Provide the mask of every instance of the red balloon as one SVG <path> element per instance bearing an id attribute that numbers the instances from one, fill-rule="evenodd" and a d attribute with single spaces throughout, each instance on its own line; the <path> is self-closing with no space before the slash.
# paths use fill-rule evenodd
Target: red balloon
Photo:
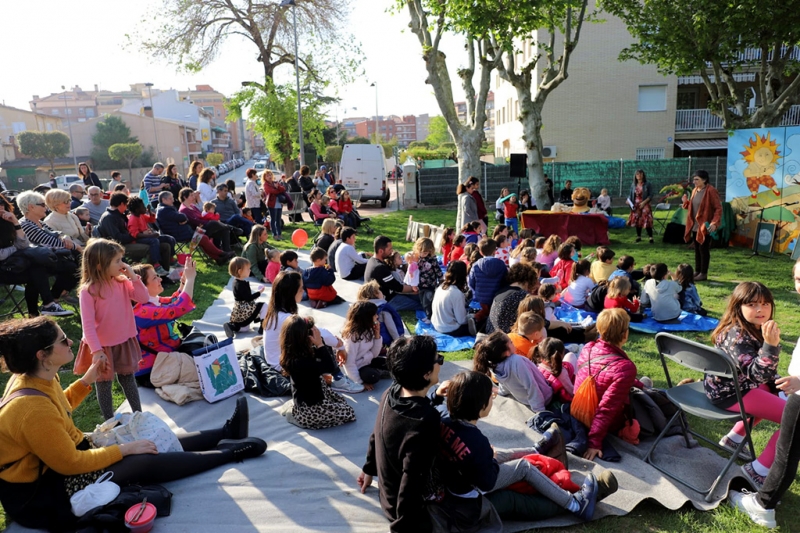
<path id="1" fill-rule="evenodd" d="M 308 242 L 308 235 L 306 231 L 302 229 L 296 229 L 292 234 L 291 238 L 292 242 L 296 247 L 301 248 Z"/>

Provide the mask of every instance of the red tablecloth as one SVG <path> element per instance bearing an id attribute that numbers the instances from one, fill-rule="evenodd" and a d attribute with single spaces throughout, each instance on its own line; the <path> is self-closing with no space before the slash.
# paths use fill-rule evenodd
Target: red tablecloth
<path id="1" fill-rule="evenodd" d="M 599 214 L 585 214 L 555 213 L 547 211 L 524 211 L 522 215 L 522 227 L 534 229 L 538 233 L 545 236 L 556 234 L 563 240 L 573 235 L 579 237 L 583 245 L 604 245 L 609 244 L 608 231 L 608 220 L 606 216 Z"/>

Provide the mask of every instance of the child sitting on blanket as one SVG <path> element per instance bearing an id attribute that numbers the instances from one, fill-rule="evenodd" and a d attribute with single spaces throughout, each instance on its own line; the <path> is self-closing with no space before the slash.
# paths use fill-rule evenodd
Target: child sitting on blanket
<path id="1" fill-rule="evenodd" d="M 328 254 L 324 249 L 319 248 L 315 248 L 310 255 L 313 267 L 306 269 L 303 275 L 303 283 L 310 300 L 314 301 L 314 308 L 323 308 L 329 305 L 345 302 L 342 298 L 337 295 L 337 292 L 333 285 L 336 279 L 335 275 L 332 269 L 327 265 L 326 261 Z"/>
<path id="2" fill-rule="evenodd" d="M 555 264 L 550 270 L 550 275 L 559 279 L 556 283 L 557 287 L 561 290 L 566 289 L 570 283 L 574 267 L 577 262 L 572 258 L 576 248 L 571 244 L 566 243 L 561 245 L 558 252 L 558 259 Z"/>
<path id="3" fill-rule="evenodd" d="M 280 263 L 282 272 L 297 272 L 302 275 L 304 271 L 299 266 L 299 257 L 296 252 L 291 250 L 287 250 L 280 254 Z"/>
<path id="4" fill-rule="evenodd" d="M 263 293 L 266 287 L 262 285 L 258 292 L 252 292 L 248 279 L 251 266 L 250 261 L 243 257 L 234 257 L 229 264 L 229 274 L 235 278 L 233 284 L 234 306 L 231 312 L 230 321 L 223 324 L 223 328 L 228 338 L 233 338 L 235 333 L 249 331 L 251 323 L 255 323 L 260 321 L 261 312 L 264 302 L 255 302 Z"/>
<path id="5" fill-rule="evenodd" d="M 563 300 L 570 305 L 579 309 L 582 309 L 590 293 L 596 284 L 590 276 L 591 264 L 588 260 L 581 260 L 574 265 L 569 285 L 562 293 Z"/>
<path id="6" fill-rule="evenodd" d="M 653 317 L 656 321 L 663 322 L 667 322 L 675 320 L 679 317 L 682 311 L 678 295 L 682 289 L 678 283 L 669 279 L 670 275 L 667 265 L 663 263 L 658 263 L 651 272 L 653 277 L 644 284 L 643 292 L 641 301 L 642 305 L 651 307 Z"/>
<path id="7" fill-rule="evenodd" d="M 519 315 L 516 322 L 512 328 L 512 332 L 508 335 L 516 349 L 515 353 L 530 358 L 531 351 L 541 342 L 544 337 L 545 333 L 544 327 L 545 323 L 543 318 L 537 314 L 532 312 L 527 312 Z"/>
<path id="8" fill-rule="evenodd" d="M 444 265 L 447 265 L 451 261 L 460 261 L 465 252 L 466 238 L 462 235 L 456 235 L 453 241 L 452 248 L 449 255 L 449 261 Z"/>
<path id="9" fill-rule="evenodd" d="M 539 369 L 553 390 L 556 397 L 561 401 L 566 403 L 572 401 L 574 393 L 575 370 L 572 364 L 564 360 L 565 350 L 563 342 L 555 338 L 546 338 L 535 347 L 530 354 L 533 361 L 537 364 Z"/>
<path id="10" fill-rule="evenodd" d="M 512 246 L 513 248 L 509 254 L 509 261 L 508 265 L 512 266 L 522 261 L 522 254 L 525 249 L 530 248 L 535 250 L 534 245 L 534 241 L 529 238 L 527 239 L 523 239 L 518 242 L 516 246 Z M 536 257 L 535 251 L 532 256 L 532 260 L 535 261 Z"/>
<path id="11" fill-rule="evenodd" d="M 552 399 L 553 391 L 536 365 L 527 357 L 515 354 L 516 348 L 510 338 L 501 331 L 495 331 L 486 337 L 476 345 L 474 357 L 474 371 L 493 376 L 501 386 L 501 393 L 511 396 L 535 413 L 544 411 Z"/>
<path id="12" fill-rule="evenodd" d="M 608 280 L 609 277 L 616 269 L 613 263 L 613 259 L 615 256 L 615 252 L 609 248 L 604 246 L 599 246 L 596 250 L 596 260 L 592 263 L 590 276 L 597 283 Z"/>
<path id="13" fill-rule="evenodd" d="M 280 250 L 273 249 L 266 252 L 267 262 L 265 276 L 269 283 L 273 283 L 275 278 L 281 270 L 281 266 L 280 257 L 281 253 Z"/>
<path id="14" fill-rule="evenodd" d="M 502 260 L 508 267 L 509 263 L 510 247 L 510 242 L 507 237 L 503 235 L 500 235 L 495 239 L 497 244 L 497 249 L 495 253 L 495 257 Z"/>
<path id="15" fill-rule="evenodd" d="M 555 443 L 559 437 L 557 429 L 547 434 L 533 448 L 506 450 L 495 449 L 477 426 L 477 422 L 491 413 L 496 392 L 491 381 L 483 372 L 461 372 L 451 379 L 447 395 L 447 408 L 449 415 L 442 418 L 441 427 L 440 455 L 445 459 L 440 462 L 442 481 L 449 495 L 441 503 L 431 505 L 431 515 L 446 520 L 450 527 L 449 531 L 465 531 L 464 527 L 499 525 L 500 520 L 493 506 L 485 503 L 483 494 L 497 491 L 523 481 L 540 495 L 585 521 L 592 519 L 599 490 L 598 484 L 593 474 L 589 473 L 580 489 L 568 479 L 558 478 L 565 487 L 577 492 L 573 494 L 555 482 L 524 456 L 560 448 Z"/>
<path id="16" fill-rule="evenodd" d="M 544 302 L 544 318 L 549 321 L 555 320 L 555 309 L 559 307 L 558 301 L 559 297 L 558 291 L 556 285 L 552 283 L 542 283 L 538 290 L 538 295 Z"/>
<path id="17" fill-rule="evenodd" d="M 703 316 L 707 316 L 707 311 L 702 307 L 702 303 L 694 283 L 694 272 L 693 267 L 685 263 L 681 263 L 677 268 L 675 275 L 675 281 L 683 288 L 679 294 L 679 300 L 681 304 L 681 308 L 685 311 Z"/>
<path id="18" fill-rule="evenodd" d="M 638 313 L 640 309 L 640 301 L 635 296 L 632 300 L 628 298 L 631 288 L 630 281 L 626 276 L 621 276 L 613 279 L 609 284 L 604 303 L 604 309 L 621 308 L 632 314 Z"/>
<path id="19" fill-rule="evenodd" d="M 348 309 L 345 326 L 342 331 L 342 337 L 347 355 L 347 359 L 343 366 L 345 372 L 352 381 L 364 385 L 365 389 L 369 391 L 373 390 L 375 383 L 381 379 L 390 377 L 387 368 L 384 354 L 383 340 L 380 333 L 381 328 L 376 305 L 368 301 L 358 301 Z"/>
<path id="20" fill-rule="evenodd" d="M 281 358 L 280 365 L 290 378 L 292 391 L 293 404 L 290 412 L 286 413 L 287 421 L 304 429 L 322 429 L 356 421 L 356 417 L 353 409 L 342 396 L 327 385 L 323 375 L 339 372 L 332 350 L 323 342 L 319 329 L 315 326 L 313 318 L 294 315 L 286 319 L 280 335 Z"/>
<path id="21" fill-rule="evenodd" d="M 403 257 L 399 252 L 395 251 L 391 255 L 387 256 L 384 262 L 388 265 L 392 272 L 392 276 L 400 283 L 404 283 L 405 273 L 402 268 L 404 262 Z"/>
<path id="22" fill-rule="evenodd" d="M 477 334 L 476 324 L 469 310 L 469 302 L 467 280 L 467 267 L 462 261 L 453 261 L 448 265 L 443 284 L 436 289 L 433 300 L 431 322 L 436 332 L 448 334 L 454 337 L 473 336 Z"/>
<path id="23" fill-rule="evenodd" d="M 362 285 L 358 292 L 357 297 L 359 301 L 368 301 L 376 305 L 378 317 L 380 325 L 380 333 L 384 346 L 388 346 L 396 339 L 405 335 L 405 328 L 399 313 L 387 303 L 376 280 L 372 280 Z"/>

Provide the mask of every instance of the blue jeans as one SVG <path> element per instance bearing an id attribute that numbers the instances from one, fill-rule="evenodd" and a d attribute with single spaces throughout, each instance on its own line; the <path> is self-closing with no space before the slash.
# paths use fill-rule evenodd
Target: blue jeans
<path id="1" fill-rule="evenodd" d="M 174 253 L 174 249 L 176 242 L 174 238 L 168 235 L 159 235 L 158 237 L 142 238 L 137 238 L 135 242 L 147 245 L 150 249 L 149 255 L 150 261 L 156 264 L 165 265 L 169 268 L 170 259 Z"/>
<path id="2" fill-rule="evenodd" d="M 423 310 L 422 304 L 418 295 L 404 294 L 396 294 L 388 303 L 397 311 L 412 311 Z"/>
<path id="3" fill-rule="evenodd" d="M 240 229 L 244 232 L 244 237 L 249 237 L 254 223 L 247 219 L 239 215 L 232 215 L 228 220 L 224 221 L 227 224 L 236 227 Z"/>
<path id="4" fill-rule="evenodd" d="M 250 208 L 251 210 L 251 214 L 258 225 L 259 224 L 263 224 L 263 216 L 262 211 L 260 207 L 256 208 Z"/>
<path id="5" fill-rule="evenodd" d="M 273 208 L 268 208 L 271 220 L 271 229 L 273 236 L 281 236 L 282 224 L 282 207 L 271 207 Z"/>
<path id="6" fill-rule="evenodd" d="M 505 218 L 505 224 L 508 228 L 512 228 L 517 234 L 518 235 L 519 234 L 518 219 L 516 218 Z"/>

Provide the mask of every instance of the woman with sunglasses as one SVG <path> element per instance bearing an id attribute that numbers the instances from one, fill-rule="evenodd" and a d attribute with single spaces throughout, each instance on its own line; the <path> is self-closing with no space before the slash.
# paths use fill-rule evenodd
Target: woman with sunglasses
<path id="1" fill-rule="evenodd" d="M 73 421 L 73 412 L 89 394 L 97 378 L 101 363 L 93 363 L 82 377 L 63 390 L 58 376 L 62 367 L 73 361 L 72 342 L 54 321 L 46 317 L 3 322 L 0 326 L 0 355 L 3 365 L 12 373 L 0 409 L 0 503 L 11 518 L 25 527 L 60 531 L 73 528 L 77 519 L 72 513 L 69 499 L 71 495 L 91 484 L 106 472 L 112 472 L 114 482 L 120 485 L 163 483 L 203 472 L 228 463 L 262 455 L 268 447 L 262 439 L 248 438 L 249 420 L 246 398 L 239 399 L 233 415 L 221 428 L 179 435 L 184 452 L 159 453 L 153 441 L 144 440 L 98 448 L 91 444 Z"/>
<path id="2" fill-rule="evenodd" d="M 49 275 L 45 267 L 33 264 L 24 257 L 24 250 L 28 249 L 31 245 L 14 213 L 13 206 L 0 194 L 0 283 L 13 285 L 20 284 L 25 286 L 25 299 L 29 316 L 47 315 L 62 316 L 71 316 L 73 312 L 65 309 L 54 299 L 49 284 Z M 37 307 L 40 296 L 43 303 L 41 310 Z M 59 293 L 64 291 L 58 286 L 53 286 Z"/>

